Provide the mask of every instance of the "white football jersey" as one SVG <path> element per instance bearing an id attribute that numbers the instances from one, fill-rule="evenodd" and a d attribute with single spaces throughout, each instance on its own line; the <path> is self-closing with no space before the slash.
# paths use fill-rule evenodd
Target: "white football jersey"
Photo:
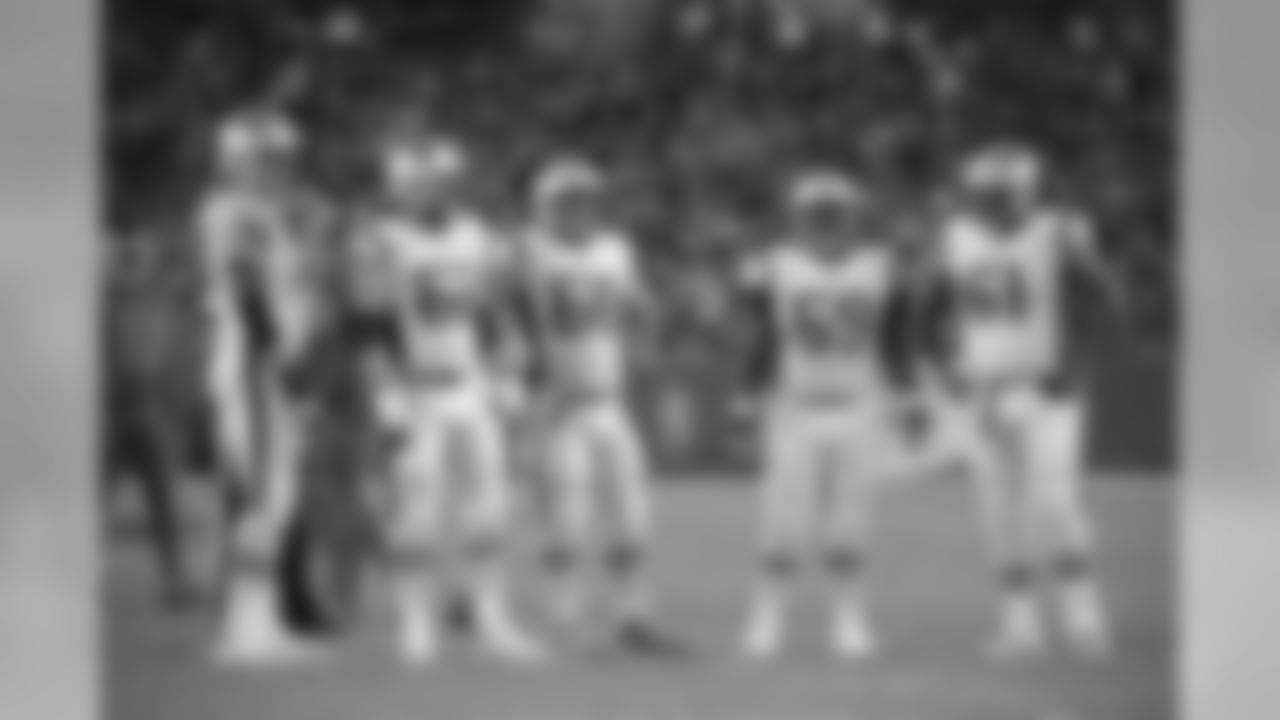
<path id="1" fill-rule="evenodd" d="M 1079 217 L 1046 210 L 1033 216 L 1015 229 L 1005 232 L 963 213 L 950 219 L 942 228 L 940 254 L 941 269 L 956 293 L 953 357 L 957 370 L 971 380 L 1008 380 L 1050 373 L 1060 361 L 1062 337 L 1063 269 L 1075 245 L 1090 241 L 1085 227 Z"/>
<path id="2" fill-rule="evenodd" d="M 884 383 L 883 324 L 896 281 L 896 259 L 891 249 L 880 246 L 855 247 L 834 260 L 801 246 L 787 244 L 751 262 L 744 269 L 744 280 L 766 292 L 770 298 L 780 358 L 778 388 L 782 393 L 799 397 L 832 398 L 854 397 L 878 390 Z"/>
<path id="3" fill-rule="evenodd" d="M 404 219 L 390 218 L 379 223 L 375 231 L 377 240 L 385 245 L 394 265 L 402 314 L 408 320 L 405 338 L 408 364 L 411 372 L 427 378 L 455 381 L 481 380 L 486 376 L 488 365 L 482 328 L 483 316 L 490 309 L 501 284 L 505 259 L 501 243 L 483 224 L 472 218 L 458 215 L 437 229 Z"/>
<path id="4" fill-rule="evenodd" d="M 274 200 L 246 192 L 228 189 L 211 192 L 201 208 L 197 220 L 208 308 L 216 327 L 236 328 L 245 321 L 243 302 L 252 297 L 263 302 L 276 331 L 297 335 L 305 327 L 311 278 L 308 239 L 295 221 L 287 201 Z"/>
<path id="5" fill-rule="evenodd" d="M 529 269 L 538 305 L 552 387 L 573 392 L 592 394 L 619 392 L 625 388 L 629 372 L 628 353 L 629 328 L 641 284 L 640 272 L 632 245 L 626 237 L 614 232 L 602 232 L 580 243 L 567 243 L 537 232 L 529 240 Z"/>

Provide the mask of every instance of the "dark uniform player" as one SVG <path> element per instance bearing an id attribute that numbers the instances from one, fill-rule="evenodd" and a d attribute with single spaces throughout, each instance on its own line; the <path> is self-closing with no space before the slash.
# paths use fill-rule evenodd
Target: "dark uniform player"
<path id="1" fill-rule="evenodd" d="M 181 369 L 191 366 L 185 350 L 193 345 L 188 321 L 191 307 L 184 307 L 181 283 L 184 278 L 166 259 L 171 259 L 160 245 L 164 238 L 142 233 L 125 235 L 111 248 L 105 332 L 105 450 L 108 481 L 131 479 L 142 492 L 150 540 L 158 561 L 166 601 L 177 607 L 194 600 L 194 588 L 187 563 L 178 492 L 187 456 L 183 426 L 195 401 Z"/>

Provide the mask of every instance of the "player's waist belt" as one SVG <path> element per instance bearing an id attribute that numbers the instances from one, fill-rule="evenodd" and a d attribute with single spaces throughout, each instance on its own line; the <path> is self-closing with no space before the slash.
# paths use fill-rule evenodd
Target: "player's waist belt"
<path id="1" fill-rule="evenodd" d="M 775 401 L 782 404 L 810 408 L 839 408 L 866 401 L 872 394 L 870 390 L 865 388 L 840 387 L 824 388 L 784 388 L 777 389 L 774 395 Z"/>
<path id="2" fill-rule="evenodd" d="M 1077 369 L 1066 367 L 1054 367 L 1042 369 L 1030 369 L 1023 371 L 985 375 L 954 372 L 948 374 L 953 389 L 963 394 L 978 394 L 999 392 L 1018 387 L 1029 388 L 1052 395 L 1061 395 L 1068 394 L 1078 389 L 1081 383 L 1081 374 Z"/>
<path id="3" fill-rule="evenodd" d="M 613 387 L 595 387 L 570 383 L 552 382 L 543 387 L 542 393 L 554 404 L 563 407 L 573 407 L 577 408 L 612 403 L 627 400 L 627 394 L 624 389 Z"/>
<path id="4" fill-rule="evenodd" d="M 464 384 L 477 379 L 476 374 L 449 367 L 412 367 L 406 374 L 407 382 L 414 387 L 423 388 L 445 388 Z"/>

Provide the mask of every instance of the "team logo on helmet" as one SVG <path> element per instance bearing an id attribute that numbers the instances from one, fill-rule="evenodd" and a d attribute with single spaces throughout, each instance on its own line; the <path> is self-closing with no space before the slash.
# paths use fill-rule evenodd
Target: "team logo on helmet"
<path id="1" fill-rule="evenodd" d="M 1021 197 L 1031 196 L 1040 189 L 1043 179 L 1043 165 L 1039 155 L 1029 148 L 1021 145 L 1006 144 L 980 151 L 969 158 L 961 168 L 960 183 L 966 191 L 977 193 L 1002 192 Z"/>
<path id="2" fill-rule="evenodd" d="M 842 173 L 824 170 L 808 172 L 797 177 L 788 188 L 786 200 L 787 207 L 794 212 L 806 212 L 824 209 L 852 209 L 861 206 L 865 198 L 865 193 L 855 181 Z"/>
<path id="3" fill-rule="evenodd" d="M 288 155 L 297 151 L 301 144 L 300 133 L 294 124 L 280 114 L 264 111 L 258 111 L 235 116 L 224 122 L 217 130 L 215 140 L 215 153 L 218 164 L 224 167 L 241 167 L 258 162 L 269 156 Z"/>
<path id="4" fill-rule="evenodd" d="M 605 184 L 603 174 L 587 161 L 576 159 L 563 159 L 554 162 L 545 167 L 535 180 L 532 191 L 534 204 L 545 207 L 571 196 L 590 195 L 600 192 Z"/>
<path id="5" fill-rule="evenodd" d="M 384 179 L 389 188 L 396 189 L 432 184 L 445 183 L 459 179 L 467 170 L 467 161 L 465 153 L 459 144 L 445 139 L 434 138 L 393 144 L 384 153 L 382 167 Z"/>

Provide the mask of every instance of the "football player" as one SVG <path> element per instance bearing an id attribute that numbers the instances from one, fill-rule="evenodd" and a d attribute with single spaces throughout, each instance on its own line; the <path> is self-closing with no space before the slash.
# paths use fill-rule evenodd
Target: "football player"
<path id="1" fill-rule="evenodd" d="M 111 253 L 112 266 L 107 276 L 111 307 L 107 336 L 106 473 L 111 483 L 126 479 L 136 482 L 144 500 L 150 538 L 161 571 L 166 604 L 178 609 L 200 597 L 191 578 L 187 551 L 189 542 L 179 513 L 183 476 L 183 445 L 180 420 L 190 394 L 174 378 L 175 363 L 186 359 L 181 350 L 186 315 L 174 303 L 173 269 L 162 251 L 163 238 L 158 233 L 133 231 L 114 241 Z"/>
<path id="2" fill-rule="evenodd" d="M 428 662 L 439 653 L 437 570 L 447 523 L 456 523 L 462 538 L 469 604 L 480 639 L 498 656 L 515 661 L 536 661 L 544 651 L 519 625 L 510 608 L 505 576 L 503 547 L 510 507 L 507 451 L 494 392 L 492 357 L 484 341 L 487 319 L 500 312 L 507 272 L 507 249 L 479 219 L 461 208 L 457 194 L 467 164 L 461 148 L 445 140 L 430 137 L 405 140 L 391 148 L 384 163 L 390 203 L 385 215 L 371 225 L 369 241 L 384 246 L 392 259 L 397 317 L 404 346 L 399 377 L 382 396 L 382 417 L 403 429 L 404 441 L 395 462 L 396 501 L 388 539 L 396 568 L 394 600 L 400 624 L 399 643 L 407 661 Z"/>
<path id="3" fill-rule="evenodd" d="M 895 249 L 869 225 L 870 202 L 864 189 L 840 172 L 819 170 L 800 175 L 787 192 L 786 206 L 790 226 L 783 241 L 745 264 L 741 280 L 765 300 L 771 330 L 764 335 L 777 344 L 774 374 L 764 401 L 764 471 L 760 499 L 762 529 L 760 564 L 743 642 L 748 656 L 766 659 L 779 651 L 784 640 L 787 610 L 802 561 L 816 553 L 831 584 L 833 607 L 832 646 L 838 656 L 860 658 L 873 653 L 876 643 L 865 613 L 861 584 L 872 498 L 884 474 L 880 464 L 895 411 L 886 357 L 887 321 L 897 282 Z"/>
<path id="4" fill-rule="evenodd" d="M 1022 145 L 1007 144 L 976 153 L 960 170 L 960 204 L 943 220 L 931 264 L 948 298 L 948 344 L 943 380 L 943 434 L 968 463 L 981 500 L 991 551 L 999 567 L 1003 596 L 999 626 L 992 650 L 1002 657 L 1037 650 L 1046 639 L 1033 585 L 1039 559 L 1043 559 L 1071 641 L 1082 650 L 1101 654 L 1109 645 L 1108 625 L 1092 568 L 1093 531 L 1082 493 L 1081 473 L 1085 411 L 1081 390 L 1080 347 L 1067 332 L 1067 279 L 1072 271 L 1083 272 L 1115 306 L 1121 302 L 1120 288 L 1096 249 L 1090 225 L 1082 215 L 1053 206 L 1044 198 L 1045 170 L 1038 154 Z"/>
<path id="5" fill-rule="evenodd" d="M 652 622 L 653 598 L 646 566 L 653 528 L 653 503 L 648 453 L 630 409 L 631 366 L 646 313 L 646 300 L 641 266 L 629 236 L 604 222 L 601 212 L 606 180 L 599 170 L 583 160 L 563 159 L 550 163 L 536 179 L 532 192 L 533 221 L 527 242 L 527 271 L 535 309 L 534 323 L 545 371 L 539 401 L 548 429 L 546 471 L 551 493 L 553 537 L 546 557 L 556 612 L 564 621 L 575 622 L 585 613 L 590 598 L 585 579 L 592 552 L 598 549 L 610 584 L 612 620 L 622 642 L 641 650 L 675 649 L 672 642 L 658 633 Z M 600 518 L 613 516 L 612 528 L 600 528 Z"/>
<path id="6" fill-rule="evenodd" d="M 271 662 L 306 656 L 279 617 L 276 572 L 284 537 L 299 498 L 299 409 L 288 388 L 288 377 L 305 350 L 313 328 L 312 239 L 296 211 L 300 193 L 292 168 L 301 143 L 296 127 L 272 111 L 253 111 L 227 121 L 216 135 L 214 153 L 216 180 L 200 208 L 197 221 L 209 342 L 207 389 L 214 418 L 217 460 L 234 502 L 228 538 L 229 585 L 217 649 L 219 657 L 228 661 Z"/>

